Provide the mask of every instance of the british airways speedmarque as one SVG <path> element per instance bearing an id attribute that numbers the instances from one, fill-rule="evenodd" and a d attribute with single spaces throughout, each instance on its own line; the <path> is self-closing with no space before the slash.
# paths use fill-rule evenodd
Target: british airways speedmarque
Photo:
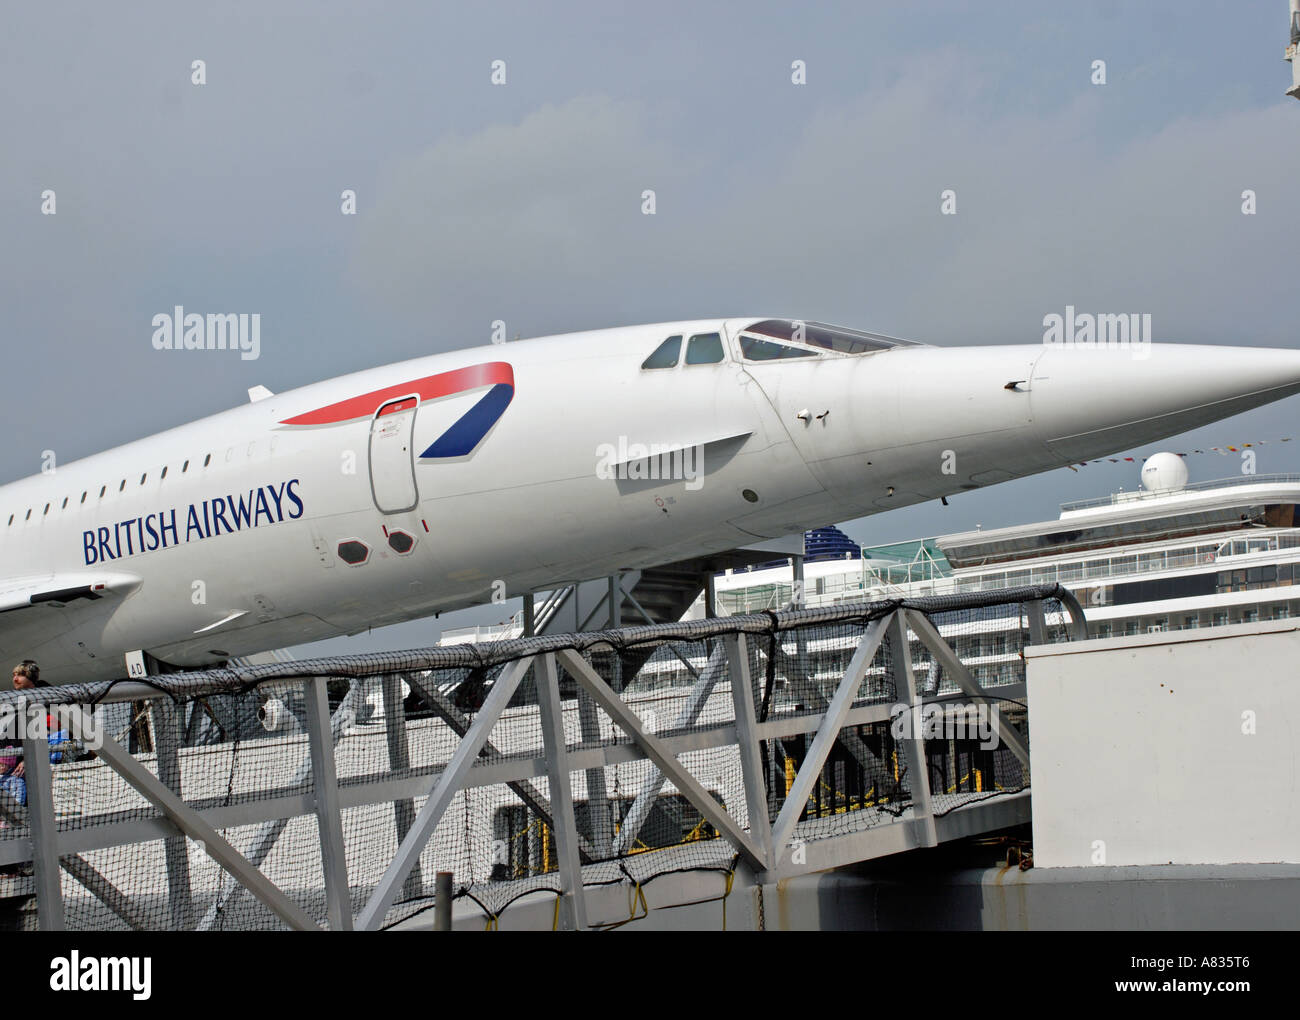
<path id="1" fill-rule="evenodd" d="M 0 488 L 0 646 L 11 658 L 34 657 L 54 683 L 124 675 L 123 654 L 140 648 L 163 662 L 186 668 L 484 602 L 503 585 L 508 595 L 700 555 L 957 493 L 1131 448 L 1300 392 L 1300 351 L 1159 344 L 1048 344 L 941 348 L 813 322 L 752 317 L 687 321 L 562 335 L 425 357 L 272 394 L 256 386 L 250 403 Z"/>

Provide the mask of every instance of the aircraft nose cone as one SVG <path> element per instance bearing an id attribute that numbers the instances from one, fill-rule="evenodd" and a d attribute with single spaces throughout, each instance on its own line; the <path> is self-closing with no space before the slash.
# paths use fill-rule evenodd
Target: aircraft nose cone
<path id="1" fill-rule="evenodd" d="M 1281 349 L 1163 344 L 1128 347 L 1047 346 L 1035 364 L 1029 392 L 1034 429 L 1052 452 L 1069 462 L 1107 454 L 1171 436 L 1300 392 L 1300 351 Z"/>

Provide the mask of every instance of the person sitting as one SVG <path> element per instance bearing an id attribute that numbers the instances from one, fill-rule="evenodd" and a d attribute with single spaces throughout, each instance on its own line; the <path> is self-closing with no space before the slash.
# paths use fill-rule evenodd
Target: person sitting
<path id="1" fill-rule="evenodd" d="M 26 805 L 27 795 L 24 760 L 15 756 L 0 756 L 0 790 L 9 792 L 20 805 Z M 28 658 L 13 668 L 12 676 L 14 690 L 30 690 L 40 687 L 49 687 L 48 683 L 40 680 L 38 663 Z M 68 741 L 68 733 L 58 728 L 53 716 L 46 714 L 46 730 L 49 742 L 58 748 L 50 752 L 50 764 L 59 764 L 63 759 L 62 745 Z M 5 746 L 14 747 L 13 742 Z"/>

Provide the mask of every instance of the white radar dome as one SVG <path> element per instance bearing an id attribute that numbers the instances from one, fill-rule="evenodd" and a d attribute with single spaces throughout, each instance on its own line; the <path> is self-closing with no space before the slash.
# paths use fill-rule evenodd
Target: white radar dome
<path id="1" fill-rule="evenodd" d="M 1160 452 L 1147 459 L 1141 471 L 1141 483 L 1148 492 L 1182 490 L 1187 484 L 1189 473 L 1183 458 L 1173 453 Z"/>

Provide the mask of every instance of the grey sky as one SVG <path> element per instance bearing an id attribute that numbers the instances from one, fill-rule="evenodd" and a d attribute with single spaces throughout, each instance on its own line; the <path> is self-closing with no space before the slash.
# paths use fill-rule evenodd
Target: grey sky
<path id="1" fill-rule="evenodd" d="M 8 4 L 0 37 L 0 297 L 10 386 L 0 480 L 35 473 L 47 448 L 64 462 L 242 402 L 253 383 L 279 390 L 375 364 L 486 342 L 492 319 L 525 336 L 629 323 L 751 311 L 818 319 L 946 344 L 1039 341 L 1044 315 L 1065 309 L 1152 313 L 1156 340 L 1296 347 L 1293 307 L 1300 104 L 1288 98 L 1286 3 L 659 4 L 619 10 L 612 5 L 238 4 L 179 10 L 176 5 Z M 880 541 L 1055 515 L 1057 502 L 1135 485 L 1135 468 L 1063 471 L 848 525 L 857 540 Z M 197 311 L 261 312 L 262 358 L 152 350 L 150 318 L 178 303 Z M 1293 435 L 1296 398 L 1162 445 L 1176 449 Z M 1262 448 L 1259 471 L 1300 471 L 1300 442 Z M 1188 462 L 1197 479 L 1237 473 L 1238 461 L 1201 457 Z M 383 638 L 387 644 L 430 641 L 438 625 L 418 624 Z M 358 216 L 340 215 L 342 189 L 357 190 Z M 956 191 L 957 215 L 940 216 L 940 191 Z M 57 191 L 57 216 L 40 215 L 40 193 Z M 1241 215 L 1242 190 L 1258 193 L 1258 215 Z M 640 215 L 644 188 L 657 191 L 657 215 Z M 507 85 L 490 84 L 490 63 L 506 61 Z M 807 85 L 790 84 L 794 59 L 807 61 Z M 1107 85 L 1091 85 L 1091 63 L 1106 60 Z M 206 61 L 207 85 L 190 84 L 194 59 Z"/>

